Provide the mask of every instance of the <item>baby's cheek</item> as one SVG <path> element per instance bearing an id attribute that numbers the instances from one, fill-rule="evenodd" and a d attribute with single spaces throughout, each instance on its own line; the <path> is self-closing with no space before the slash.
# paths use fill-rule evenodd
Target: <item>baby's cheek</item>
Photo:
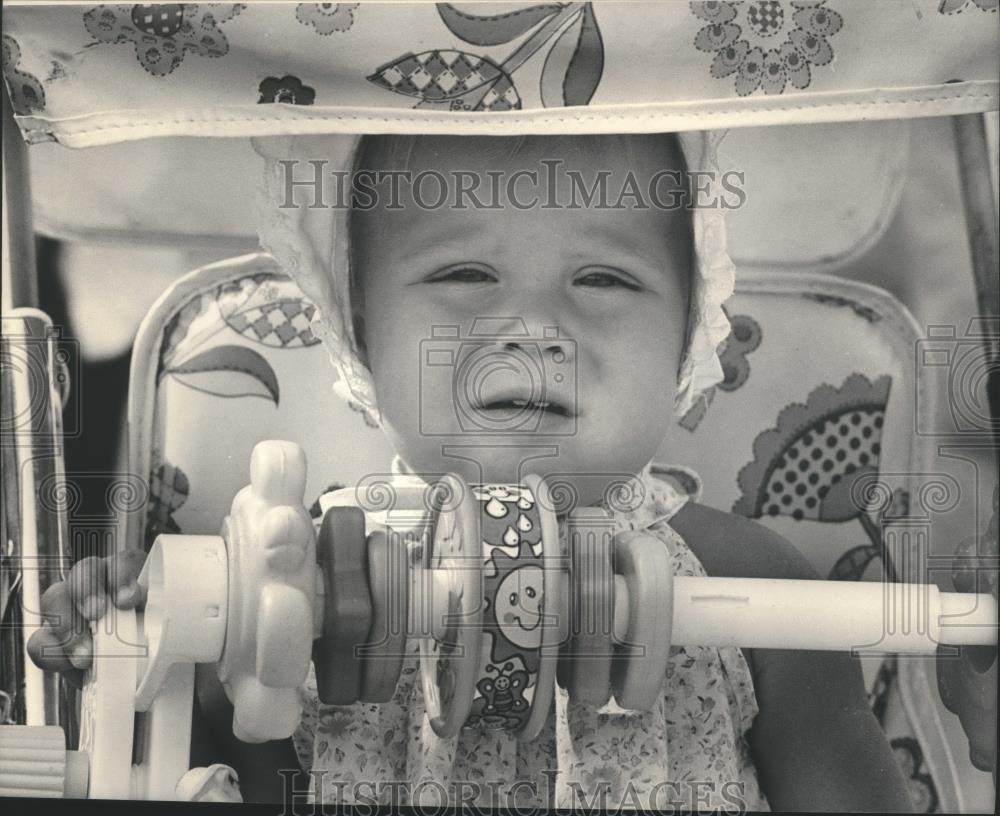
<path id="1" fill-rule="evenodd" d="M 647 338 L 634 337 L 630 350 L 624 351 L 618 362 L 617 370 L 610 383 L 599 391 L 600 397 L 605 403 L 605 410 L 610 411 L 622 440 L 646 448 L 650 445 L 658 445 L 668 428 L 672 418 L 673 402 L 677 389 L 678 354 L 673 346 Z"/>
<path id="2" fill-rule="evenodd" d="M 369 365 L 376 385 L 378 403 L 383 412 L 391 410 L 395 404 L 410 402 L 418 393 L 420 377 L 419 356 L 423 334 L 400 314 L 398 309 L 371 309 L 371 318 L 366 321 Z"/>
<path id="3" fill-rule="evenodd" d="M 433 472 L 440 471 L 440 449 L 442 441 L 440 437 L 428 435 L 422 431 L 422 419 L 451 415 L 451 390 L 434 387 L 434 379 L 422 378 L 419 363 L 420 344 L 400 343 L 392 349 L 383 346 L 382 353 L 373 356 L 372 369 L 377 401 L 383 420 L 384 429 L 394 450 L 412 467 Z"/>
<path id="4" fill-rule="evenodd" d="M 415 419 L 420 409 L 419 378 L 413 364 L 400 355 L 373 367 L 377 403 L 382 414 L 402 433 L 410 433 L 410 421 Z"/>
<path id="5" fill-rule="evenodd" d="M 615 345 L 613 361 L 610 366 L 613 370 L 610 376 L 620 394 L 632 396 L 632 405 L 640 409 L 667 400 L 672 400 L 676 389 L 681 350 L 672 332 L 668 332 L 669 326 L 663 325 L 657 327 L 650 326 L 644 331 L 626 331 Z"/>

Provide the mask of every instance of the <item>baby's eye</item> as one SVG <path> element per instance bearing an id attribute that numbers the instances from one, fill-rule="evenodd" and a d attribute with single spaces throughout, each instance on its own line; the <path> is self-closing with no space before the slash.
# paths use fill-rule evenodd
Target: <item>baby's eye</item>
<path id="1" fill-rule="evenodd" d="M 575 279 L 574 284 L 590 287 L 601 288 L 611 288 L 620 287 L 637 292 L 642 288 L 629 276 L 624 273 L 608 270 L 591 270 L 581 274 Z"/>
<path id="2" fill-rule="evenodd" d="M 496 281 L 496 276 L 492 271 L 478 266 L 463 265 L 448 268 L 435 273 L 428 278 L 426 282 L 435 283 L 441 282 L 456 283 L 475 283 Z"/>

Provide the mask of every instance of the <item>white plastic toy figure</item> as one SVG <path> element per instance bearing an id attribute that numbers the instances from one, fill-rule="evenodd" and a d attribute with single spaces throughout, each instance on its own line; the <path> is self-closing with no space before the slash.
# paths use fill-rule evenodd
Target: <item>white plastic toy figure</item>
<path id="1" fill-rule="evenodd" d="M 243 799 L 239 789 L 238 776 L 234 770 L 227 765 L 217 763 L 207 767 L 193 768 L 184 774 L 178 782 L 176 788 L 177 800 L 184 801 L 243 803 Z"/>

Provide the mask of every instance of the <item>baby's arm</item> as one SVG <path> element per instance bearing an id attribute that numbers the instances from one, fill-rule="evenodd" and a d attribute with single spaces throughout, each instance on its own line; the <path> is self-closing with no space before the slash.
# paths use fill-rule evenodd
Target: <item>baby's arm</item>
<path id="1" fill-rule="evenodd" d="M 909 812 L 913 810 L 898 763 L 879 724 L 865 700 L 860 668 L 846 653 L 773 650 L 753 650 L 751 661 L 760 711 L 749 734 L 750 745 L 763 788 L 774 810 Z"/>
<path id="2" fill-rule="evenodd" d="M 902 774 L 882 729 L 867 704 L 860 665 L 849 654 L 838 652 L 759 649 L 744 651 L 752 668 L 759 711 L 748 737 L 761 786 L 773 810 L 872 811 L 876 812 L 913 811 Z M 763 577 L 793 579 L 817 579 L 817 574 L 805 558 L 782 537 L 752 521 L 690 503 L 671 522 L 694 551 L 710 575 L 729 577 Z"/>

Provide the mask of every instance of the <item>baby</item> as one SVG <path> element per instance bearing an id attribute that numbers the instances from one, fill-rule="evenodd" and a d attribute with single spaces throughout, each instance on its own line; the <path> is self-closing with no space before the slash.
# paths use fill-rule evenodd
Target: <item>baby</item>
<path id="1" fill-rule="evenodd" d="M 319 330 L 333 353 L 343 392 L 375 416 L 398 454 L 400 466 L 428 479 L 455 470 L 470 482 L 519 483 L 529 471 L 573 484 L 579 504 L 597 504 L 621 474 L 637 474 L 641 505 L 613 511 L 617 529 L 645 529 L 665 542 L 678 573 L 802 579 L 816 575 L 793 547 L 757 524 L 697 505 L 651 474 L 650 462 L 674 419 L 719 372 L 714 349 L 728 329 L 720 302 L 731 290 L 731 266 L 718 242 L 720 211 L 691 211 L 693 192 L 678 173 L 691 161 L 712 161 L 703 136 L 634 136 L 540 137 L 366 136 L 330 161 L 356 170 L 355 208 L 348 215 L 299 206 L 282 208 L 287 220 L 262 236 L 327 316 Z M 316 734 L 301 729 L 295 740 L 304 764 L 332 779 L 406 780 L 410 791 L 427 782 L 496 781 L 521 805 L 580 807 L 605 787 L 608 806 L 812 809 L 906 809 L 909 805 L 893 755 L 864 698 L 860 667 L 845 654 L 675 648 L 657 708 L 641 714 L 576 706 L 558 688 L 553 712 L 538 739 L 522 743 L 507 735 L 469 730 L 452 740 L 439 740 L 427 724 L 419 684 L 405 674 L 391 704 L 314 708 Z M 426 364 L 427 341 L 447 329 L 455 351 L 485 328 L 492 334 L 492 365 L 466 369 L 454 358 L 445 378 Z M 312 177 L 301 162 L 273 168 L 272 193 L 286 199 L 290 180 Z M 535 354 L 544 380 L 544 396 L 516 361 Z M 607 194 L 584 199 L 603 173 Z M 412 183 L 392 186 L 392 174 L 403 171 Z M 476 804 L 505 805 L 481 792 Z M 313 191 L 302 188 L 296 202 L 310 203 Z M 295 253 L 287 250 L 289 233 L 297 234 Z"/>
<path id="2" fill-rule="evenodd" d="M 351 211 L 277 206 L 262 240 L 321 309 L 316 331 L 328 345 L 339 374 L 338 389 L 380 423 L 398 455 L 398 468 L 430 480 L 451 470 L 474 482 L 520 483 L 528 472 L 572 483 L 580 505 L 599 504 L 624 473 L 637 478 L 636 504 L 612 509 L 616 530 L 642 529 L 664 542 L 677 574 L 785 578 L 818 577 L 794 547 L 761 525 L 700 505 L 656 475 L 651 462 L 673 420 L 722 374 L 714 350 L 729 328 L 720 304 L 732 289 L 719 212 L 685 207 L 696 195 L 678 171 L 713 158 L 707 137 L 661 135 L 505 137 L 429 136 L 328 137 L 286 144 L 299 160 L 294 166 L 270 161 L 272 195 L 282 200 L 288 176 L 310 177 L 310 160 L 332 157 L 339 166 L 388 174 L 357 174 Z M 442 787 L 454 801 L 490 806 L 677 808 L 895 811 L 912 809 L 894 755 L 866 702 L 860 667 L 847 653 L 674 647 L 657 706 L 647 713 L 577 705 L 557 686 L 553 708 L 538 738 L 522 743 L 506 733 L 467 729 L 454 739 L 438 739 L 428 724 L 412 648 L 392 702 L 329 707 L 317 701 L 313 675 L 303 690 L 307 713 L 293 743 L 250 746 L 234 741 L 211 672 L 199 672 L 199 700 L 211 727 L 196 724 L 194 763 L 229 762 L 239 771 L 245 801 L 287 795 L 276 769 L 301 766 L 314 772 L 309 792 L 318 800 L 364 801 L 354 783 L 365 779 L 379 802 L 378 783 L 403 782 L 404 801 L 439 804 Z M 442 377 L 425 365 L 426 341 L 451 330 L 455 347 L 487 326 L 495 359 L 476 378 Z M 515 362 L 531 358 L 546 377 L 542 391 Z M 394 183 L 392 171 L 424 178 L 420 186 Z M 608 195 L 586 196 L 603 175 Z M 326 146 L 320 156 L 302 153 L 308 143 Z M 295 203 L 309 202 L 312 194 L 296 188 Z"/>

